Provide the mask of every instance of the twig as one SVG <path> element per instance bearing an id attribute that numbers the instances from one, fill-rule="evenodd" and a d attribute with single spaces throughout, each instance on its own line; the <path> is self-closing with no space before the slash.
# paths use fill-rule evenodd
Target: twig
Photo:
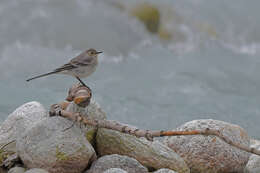
<path id="1" fill-rule="evenodd" d="M 65 117 L 77 122 L 81 122 L 86 125 L 89 125 L 100 128 L 105 128 L 115 130 L 124 133 L 133 135 L 137 137 L 144 137 L 148 140 L 152 141 L 154 137 L 170 136 L 189 135 L 212 135 L 217 136 L 223 140 L 225 142 L 235 147 L 247 152 L 255 154 L 260 156 L 260 151 L 255 148 L 253 148 L 239 144 L 240 143 L 235 143 L 223 135 L 217 130 L 213 130 L 208 128 L 204 130 L 179 131 L 156 131 L 137 129 L 139 128 L 128 126 L 130 125 L 123 124 L 116 121 L 106 120 L 100 120 L 91 118 L 87 118 L 80 115 L 80 113 L 74 113 L 62 110 L 57 104 L 51 106 L 50 114 L 53 116 L 53 115 Z"/>

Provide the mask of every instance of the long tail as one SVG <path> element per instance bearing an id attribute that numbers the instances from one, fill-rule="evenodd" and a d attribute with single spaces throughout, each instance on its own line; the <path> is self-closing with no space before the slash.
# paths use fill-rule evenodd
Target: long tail
<path id="1" fill-rule="evenodd" d="M 51 72 L 37 76 L 30 78 L 26 80 L 28 82 L 34 79 L 35 79 L 46 76 L 57 73 L 58 72 L 54 71 L 52 72 Z"/>

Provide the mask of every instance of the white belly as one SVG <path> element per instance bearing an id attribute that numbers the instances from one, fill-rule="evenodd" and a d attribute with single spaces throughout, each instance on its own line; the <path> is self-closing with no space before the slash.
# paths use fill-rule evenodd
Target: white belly
<path id="1" fill-rule="evenodd" d="M 80 78 L 85 78 L 92 74 L 96 69 L 96 65 L 88 65 L 90 66 L 85 66 L 76 68 L 71 70 L 72 71 L 64 71 L 61 73 L 66 74 L 73 76 L 76 76 Z"/>

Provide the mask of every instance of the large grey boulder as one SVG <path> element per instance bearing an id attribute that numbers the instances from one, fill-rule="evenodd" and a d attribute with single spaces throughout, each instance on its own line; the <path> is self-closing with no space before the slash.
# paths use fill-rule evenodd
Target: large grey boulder
<path id="1" fill-rule="evenodd" d="M 191 135 L 187 136 L 177 136 L 167 137 L 164 142 L 184 159 L 191 169 L 191 172 L 198 173 L 214 173 L 233 172 L 242 173 L 247 162 L 250 154 L 234 147 L 226 143 L 221 139 L 215 136 L 211 135 Z M 249 138 L 245 130 L 240 127 L 236 125 L 221 121 L 209 119 L 205 119 L 203 120 L 195 120 L 184 124 L 180 126 L 177 130 L 185 131 L 192 130 L 204 130 L 208 128 L 210 129 L 219 130 L 220 133 L 234 142 L 242 145 L 249 146 Z"/>
<path id="2" fill-rule="evenodd" d="M 117 168 L 111 168 L 107 170 L 102 173 L 129 173 L 123 170 L 124 169 Z"/>
<path id="3" fill-rule="evenodd" d="M 112 155 L 107 155 L 100 158 L 94 162 L 91 166 L 91 168 L 85 173 L 102 173 L 106 170 L 110 168 L 120 168 L 124 170 L 129 173 L 148 173 L 148 169 L 142 165 L 135 159 L 131 158 L 127 156 L 117 155 L 118 154 L 114 154 Z"/>
<path id="4" fill-rule="evenodd" d="M 101 109 L 100 105 L 96 102 L 91 100 L 90 104 L 85 108 L 83 107 L 78 106 L 78 105 L 73 102 L 69 103 L 69 104 L 66 109 L 66 111 L 73 112 L 77 112 L 82 113 L 80 114 L 86 117 L 98 119 L 102 119 L 102 120 L 106 119 L 106 113 Z"/>
<path id="5" fill-rule="evenodd" d="M 37 102 L 29 102 L 17 108 L 14 112 L 10 114 L 7 118 L 0 126 L 0 146 L 1 146 L 9 142 L 17 139 L 17 137 L 21 135 L 27 128 L 31 128 L 34 124 L 44 119 L 48 116 L 47 112 L 41 104 Z M 16 151 L 15 144 L 15 142 L 6 147 L 5 149 L 7 149 L 10 151 Z"/>
<path id="6" fill-rule="evenodd" d="M 25 172 L 26 173 L 47 173 L 49 172 L 43 169 L 38 168 L 34 168 L 32 169 L 31 169 Z"/>
<path id="7" fill-rule="evenodd" d="M 168 168 L 176 171 L 179 173 L 189 173 L 190 171 L 183 159 L 177 154 L 172 150 L 158 141 L 150 142 L 143 138 L 138 138 L 132 135 L 124 134 L 117 131 L 101 128 L 99 128 L 96 139 L 97 148 L 99 155 L 117 154 L 121 155 L 125 155 L 134 158 L 138 161 L 144 166 L 153 168 L 157 169 L 164 168 Z"/>
<path id="8" fill-rule="evenodd" d="M 52 173 L 81 173 L 96 156 L 95 152 L 93 148 L 84 135 L 81 130 L 78 126 L 74 126 L 69 129 L 65 131 L 63 131 L 71 125 L 71 121 L 68 120 L 62 117 L 50 117 L 34 125 L 33 127 L 29 129 L 18 138 L 17 145 L 17 150 L 20 157 L 24 164 L 29 168 L 42 168 Z"/>

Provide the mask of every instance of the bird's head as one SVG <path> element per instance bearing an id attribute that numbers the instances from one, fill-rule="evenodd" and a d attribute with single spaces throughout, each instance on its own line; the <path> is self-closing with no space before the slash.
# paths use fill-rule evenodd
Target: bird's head
<path id="1" fill-rule="evenodd" d="M 89 49 L 85 52 L 90 56 L 96 56 L 101 53 L 103 52 L 101 51 L 97 51 L 94 49 Z"/>

